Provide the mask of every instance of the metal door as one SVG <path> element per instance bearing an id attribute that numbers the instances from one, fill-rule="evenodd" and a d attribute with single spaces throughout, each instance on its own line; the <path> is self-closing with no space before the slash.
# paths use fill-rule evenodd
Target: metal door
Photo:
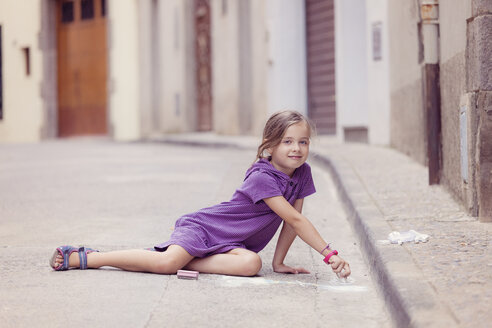
<path id="1" fill-rule="evenodd" d="M 334 22 L 334 0 L 305 0 L 306 16 L 307 67 L 308 95 L 308 113 L 310 118 L 315 122 L 318 132 L 324 134 L 336 134 L 336 109 L 335 86 L 335 45 Z"/>

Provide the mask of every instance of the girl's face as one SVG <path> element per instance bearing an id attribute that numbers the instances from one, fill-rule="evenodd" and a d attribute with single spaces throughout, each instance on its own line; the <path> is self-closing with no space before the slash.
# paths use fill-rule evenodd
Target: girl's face
<path id="1" fill-rule="evenodd" d="M 271 163 L 276 169 L 290 176 L 292 176 L 296 168 L 300 167 L 307 159 L 309 153 L 310 135 L 310 130 L 308 124 L 305 122 L 299 122 L 288 127 L 283 136 L 280 143 L 276 146 L 266 150 L 271 154 Z"/>

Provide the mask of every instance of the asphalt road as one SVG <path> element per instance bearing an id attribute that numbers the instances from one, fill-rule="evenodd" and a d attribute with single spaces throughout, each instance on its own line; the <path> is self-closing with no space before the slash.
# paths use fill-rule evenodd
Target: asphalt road
<path id="1" fill-rule="evenodd" d="M 318 192 L 306 199 L 304 212 L 325 238 L 333 243 L 343 257 L 349 261 L 353 271 L 353 283 L 341 285 L 319 255 L 299 239 L 294 242 L 286 260 L 287 264 L 305 266 L 312 274 L 290 275 L 273 273 L 271 264 L 276 238 L 260 253 L 264 266 L 257 277 L 247 278 L 200 274 L 198 280 L 181 280 L 174 276 L 134 273 L 108 268 L 98 270 L 55 272 L 47 265 L 54 248 L 61 245 L 85 245 L 104 251 L 129 248 L 144 248 L 167 239 L 177 218 L 183 214 L 229 199 L 242 180 L 245 172 L 254 159 L 254 151 L 189 147 L 144 143 L 116 143 L 103 139 L 74 139 L 24 145 L 0 145 L 0 327 L 164 327 L 391 327 L 389 315 L 370 277 L 369 272 L 337 197 L 337 192 L 328 174 L 320 168 L 313 166 L 314 179 Z"/>

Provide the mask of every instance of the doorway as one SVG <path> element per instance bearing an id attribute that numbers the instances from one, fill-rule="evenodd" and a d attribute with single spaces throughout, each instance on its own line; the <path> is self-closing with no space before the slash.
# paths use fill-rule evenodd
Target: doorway
<path id="1" fill-rule="evenodd" d="M 57 61 L 58 109 L 58 136 L 63 137 L 87 135 L 106 135 L 108 130 L 107 125 L 107 65 L 106 0 L 58 0 L 56 5 Z"/>

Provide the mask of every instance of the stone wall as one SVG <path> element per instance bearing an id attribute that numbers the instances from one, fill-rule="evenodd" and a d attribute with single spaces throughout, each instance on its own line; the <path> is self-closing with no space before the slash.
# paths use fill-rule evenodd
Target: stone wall
<path id="1" fill-rule="evenodd" d="M 492 39 L 490 36 L 492 33 L 492 2 L 485 0 L 474 0 L 472 3 L 472 17 L 467 20 L 467 42 L 466 83 L 467 94 L 476 101 L 472 103 L 472 107 L 473 117 L 477 119 L 476 142 L 472 150 L 474 153 L 474 159 L 476 167 L 475 183 L 478 201 L 478 214 L 481 221 L 492 222 L 492 58 Z"/>

